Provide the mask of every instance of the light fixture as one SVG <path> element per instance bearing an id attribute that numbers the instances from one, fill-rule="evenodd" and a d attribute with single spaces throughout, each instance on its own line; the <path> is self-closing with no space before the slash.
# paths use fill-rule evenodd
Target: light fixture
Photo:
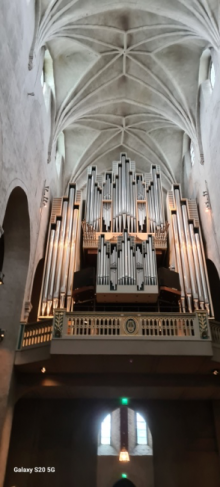
<path id="1" fill-rule="evenodd" d="M 212 372 L 212 374 L 216 376 L 219 375 L 219 370 L 218 369 L 214 369 Z"/>
<path id="2" fill-rule="evenodd" d="M 123 478 L 127 478 L 127 474 L 126 473 L 122 473 L 121 476 Z"/>
<path id="3" fill-rule="evenodd" d="M 41 368 L 41 373 L 44 373 L 42 374 L 46 373 L 46 368 L 44 367 Z"/>
<path id="4" fill-rule="evenodd" d="M 129 453 L 128 452 L 125 447 L 123 447 L 120 452 L 119 457 L 119 461 L 123 462 L 127 462 L 130 461 Z"/>
<path id="5" fill-rule="evenodd" d="M 0 342 L 3 341 L 3 340 L 5 336 L 5 331 L 4 330 L 0 328 Z"/>
<path id="6" fill-rule="evenodd" d="M 5 276 L 1 270 L 0 273 L 0 285 L 3 285 L 4 283 L 4 278 Z"/>

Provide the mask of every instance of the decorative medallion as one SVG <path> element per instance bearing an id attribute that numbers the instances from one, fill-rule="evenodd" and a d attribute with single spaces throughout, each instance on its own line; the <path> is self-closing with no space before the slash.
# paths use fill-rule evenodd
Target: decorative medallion
<path id="1" fill-rule="evenodd" d="M 124 328 L 125 326 L 125 332 L 129 334 L 133 334 L 137 333 L 137 325 L 134 319 L 130 318 L 125 322 Z"/>

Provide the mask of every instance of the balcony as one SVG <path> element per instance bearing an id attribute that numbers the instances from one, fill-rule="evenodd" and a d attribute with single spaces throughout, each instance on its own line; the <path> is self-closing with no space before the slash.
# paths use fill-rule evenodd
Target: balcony
<path id="1" fill-rule="evenodd" d="M 144 355 L 207 356 L 211 357 L 213 353 L 210 325 L 206 312 L 199 311 L 193 314 L 169 313 L 141 313 L 127 312 L 123 313 L 109 312 L 69 312 L 57 309 L 53 320 L 46 320 L 33 324 L 21 326 L 18 346 L 18 350 L 23 352 L 32 350 L 32 356 L 36 355 L 36 349 L 43 348 L 51 355 Z M 214 339 L 220 351 L 220 332 L 217 324 L 211 324 Z"/>

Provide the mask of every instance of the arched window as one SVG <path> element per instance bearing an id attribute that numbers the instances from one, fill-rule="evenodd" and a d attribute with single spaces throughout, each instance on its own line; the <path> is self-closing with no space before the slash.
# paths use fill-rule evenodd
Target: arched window
<path id="1" fill-rule="evenodd" d="M 44 58 L 42 71 L 41 76 L 41 84 L 43 92 L 46 107 L 49 112 L 49 110 L 51 102 L 51 92 L 53 95 L 55 99 L 55 88 L 54 75 L 53 64 L 53 60 L 48 49 L 46 49 L 44 54 Z"/>
<path id="2" fill-rule="evenodd" d="M 63 132 L 61 132 L 59 136 L 57 141 L 56 154 L 56 166 L 58 177 L 60 176 L 62 170 L 62 166 L 65 160 L 65 136 Z"/>
<path id="3" fill-rule="evenodd" d="M 192 141 L 190 141 L 190 158 L 192 166 L 194 165 L 195 161 L 195 154 L 194 147 Z"/>
<path id="4" fill-rule="evenodd" d="M 101 424 L 101 444 L 104 445 L 110 445 L 111 443 L 111 414 L 108 414 Z"/>
<path id="5" fill-rule="evenodd" d="M 143 417 L 138 413 L 136 413 L 136 441 L 137 445 L 146 445 L 148 444 L 147 437 L 147 424 Z"/>
<path id="6" fill-rule="evenodd" d="M 210 62 L 209 71 L 209 77 L 212 90 L 214 89 L 215 81 L 216 77 L 215 72 L 215 70 L 214 64 L 211 58 Z"/>

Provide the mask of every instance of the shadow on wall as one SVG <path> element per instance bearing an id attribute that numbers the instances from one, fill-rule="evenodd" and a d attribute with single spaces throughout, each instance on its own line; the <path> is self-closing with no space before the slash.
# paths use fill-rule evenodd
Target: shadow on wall
<path id="1" fill-rule="evenodd" d="M 29 261 L 30 245 L 30 227 L 27 198 L 25 193 L 20 187 L 16 187 L 10 195 L 7 206 L 3 224 L 4 234 L 4 252 L 2 260 L 2 270 L 5 276 L 3 285 L 0 290 L 0 315 L 6 331 L 6 336 L 4 342 L 4 346 L 13 350 L 16 345 L 17 336 L 26 279 Z"/>
<path id="2" fill-rule="evenodd" d="M 44 258 L 42 258 L 38 263 L 35 273 L 32 291 L 31 299 L 32 309 L 29 315 L 28 323 L 32 323 L 37 321 L 38 312 L 38 308 L 40 299 L 41 287 L 43 277 L 44 263 Z"/>
<path id="3" fill-rule="evenodd" d="M 218 272 L 214 263 L 209 259 L 206 260 L 208 276 L 209 280 L 210 288 L 212 299 L 214 311 L 215 320 L 220 322 L 220 308 L 219 304 L 220 288 L 220 281 L 219 277 Z"/>

